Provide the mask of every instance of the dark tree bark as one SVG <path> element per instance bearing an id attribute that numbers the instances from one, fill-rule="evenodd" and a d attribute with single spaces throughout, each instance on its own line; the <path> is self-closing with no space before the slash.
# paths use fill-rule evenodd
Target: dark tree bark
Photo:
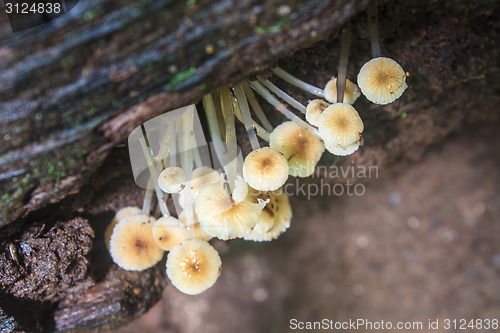
<path id="1" fill-rule="evenodd" d="M 126 138 L 131 131 L 145 121 L 169 110 L 199 101 L 203 94 L 223 85 L 232 85 L 280 60 L 280 66 L 320 87 L 336 72 L 340 47 L 339 29 L 350 19 L 354 27 L 354 38 L 347 76 L 352 80 L 363 63 L 371 58 L 364 10 L 370 1 L 333 1 L 288 2 L 282 1 L 218 2 L 198 1 L 188 8 L 183 1 L 100 1 L 92 2 L 92 8 L 83 2 L 73 10 L 71 16 L 63 16 L 50 24 L 12 35 L 6 22 L 0 26 L 0 168 L 2 224 L 9 224 L 2 230 L 0 324 L 7 331 L 36 330 L 82 331 L 122 325 L 145 311 L 159 299 L 166 282 L 162 263 L 143 273 L 125 272 L 112 265 L 105 249 L 102 235 L 105 225 L 120 207 L 139 204 L 143 192 L 133 184 L 126 148 L 111 149 Z M 338 159 L 334 163 L 352 163 L 392 167 L 420 159 L 427 147 L 440 143 L 449 134 L 481 121 L 498 121 L 500 40 L 499 5 L 494 1 L 412 1 L 386 1 L 380 8 L 380 31 L 383 54 L 398 60 L 409 73 L 409 88 L 397 103 L 381 107 L 360 99 L 356 106 L 365 123 L 365 147 L 351 157 Z M 22 244 L 71 239 L 74 244 L 79 244 L 72 228 L 59 232 L 57 220 L 81 224 L 86 233 L 84 251 L 49 261 L 59 273 L 63 267 L 80 267 L 72 273 L 49 280 L 46 290 L 42 288 L 42 278 L 29 287 L 21 285 L 33 269 Z M 305 103 L 309 97 L 283 83 L 284 87 Z M 265 110 L 276 124 L 282 119 L 269 106 Z M 26 306 L 35 310 L 28 319 L 18 310 Z M 287 4 L 291 11 L 283 16 L 276 8 Z M 328 166 L 334 160 L 326 154 L 322 162 Z M 42 246 L 31 253 L 36 257 L 44 252 Z"/>

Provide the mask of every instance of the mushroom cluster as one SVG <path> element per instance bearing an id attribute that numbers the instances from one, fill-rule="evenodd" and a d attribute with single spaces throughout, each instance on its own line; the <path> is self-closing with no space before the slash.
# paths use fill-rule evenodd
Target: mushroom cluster
<path id="1" fill-rule="evenodd" d="M 363 65 L 358 75 L 358 86 L 346 78 L 348 54 L 351 36 L 350 26 L 343 31 L 338 76 L 331 79 L 323 89 L 302 81 L 280 68 L 272 69 L 277 77 L 319 98 L 311 100 L 305 107 L 266 78 L 259 76 L 255 80 L 244 82 L 232 88 L 224 87 L 204 96 L 202 102 L 212 143 L 207 143 L 194 105 L 164 114 L 169 119 L 157 117 L 138 128 L 136 135 L 129 136 L 129 149 L 136 182 L 146 189 L 143 207 L 126 207 L 117 212 L 107 229 L 105 236 L 113 261 L 125 270 L 144 270 L 161 261 L 164 251 L 168 252 L 166 263 L 166 272 L 172 283 L 181 292 L 192 295 L 198 294 L 210 288 L 217 280 L 221 271 L 221 259 L 217 251 L 209 242 L 213 237 L 225 241 L 238 238 L 250 241 L 270 241 L 277 238 L 290 227 L 292 211 L 289 199 L 282 189 L 288 177 L 310 177 L 325 150 L 342 157 L 353 153 L 363 144 L 364 123 L 353 105 L 361 94 L 374 103 L 386 104 L 398 99 L 407 87 L 403 69 L 392 59 L 381 57 L 376 27 L 376 12 L 372 7 L 369 11 L 370 31 L 374 58 Z M 264 113 L 254 91 L 289 120 L 274 127 Z M 236 119 L 244 125 L 252 150 L 243 158 L 237 142 Z M 155 193 L 157 204 L 155 213 L 151 214 L 152 197 Z M 175 213 L 167 204 L 168 200 L 175 206 Z M 299 111 L 299 115 L 289 109 L 288 105 Z"/>

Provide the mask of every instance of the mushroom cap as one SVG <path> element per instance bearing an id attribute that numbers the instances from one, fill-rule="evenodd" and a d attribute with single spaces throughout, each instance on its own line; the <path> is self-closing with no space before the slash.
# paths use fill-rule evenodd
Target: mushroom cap
<path id="1" fill-rule="evenodd" d="M 255 189 L 264 191 L 275 190 L 282 186 L 288 178 L 288 163 L 284 156 L 279 152 L 269 147 L 265 147 L 253 151 L 246 157 L 243 166 L 243 178 L 247 181 L 248 185 Z"/>
<path id="2" fill-rule="evenodd" d="M 161 190 L 167 193 L 177 193 L 181 191 L 184 187 L 187 181 L 187 176 L 185 172 L 182 168 L 176 167 L 168 167 L 161 172 L 158 177 L 158 184 Z"/>
<path id="3" fill-rule="evenodd" d="M 205 185 L 215 183 L 221 181 L 221 174 L 215 170 L 209 167 L 204 166 L 197 168 L 191 173 L 189 184 L 191 191 L 194 198 L 196 197 L 198 193 Z"/>
<path id="4" fill-rule="evenodd" d="M 200 223 L 196 223 L 185 227 L 187 232 L 187 238 L 190 239 L 200 239 L 206 241 L 212 240 L 212 236 L 206 233 L 201 227 Z"/>
<path id="5" fill-rule="evenodd" d="M 292 209 L 287 195 L 281 190 L 269 192 L 252 191 L 253 200 L 260 199 L 265 200 L 269 199 L 260 216 L 259 221 L 255 228 L 250 233 L 244 237 L 245 240 L 258 241 L 269 241 L 275 239 L 289 228 L 292 216 Z"/>
<path id="6" fill-rule="evenodd" d="M 311 125 L 318 126 L 319 117 L 326 108 L 332 104 L 320 99 L 314 99 L 307 104 L 306 109 L 306 119 Z"/>
<path id="7" fill-rule="evenodd" d="M 170 216 L 162 217 L 155 222 L 152 227 L 153 236 L 156 243 L 162 250 L 166 251 L 170 251 L 177 245 L 188 239 L 186 230 L 181 224 L 178 219 Z"/>
<path id="8" fill-rule="evenodd" d="M 117 265 L 126 270 L 135 271 L 139 271 L 144 270 L 153 266 L 163 258 L 163 251 L 156 243 L 153 237 L 152 225 L 154 220 L 143 214 L 129 217 L 122 220 L 114 227 L 110 241 L 110 252 L 112 259 Z"/>
<path id="9" fill-rule="evenodd" d="M 276 127 L 270 135 L 270 147 L 282 153 L 285 158 L 288 162 L 290 175 L 296 177 L 308 177 L 313 173 L 315 168 L 325 149 L 323 142 L 317 135 L 291 121 L 287 121 Z"/>
<path id="10" fill-rule="evenodd" d="M 363 131 L 364 127 L 362 120 L 356 110 L 351 105 L 343 103 L 336 103 L 328 107 L 321 115 L 319 119 L 319 133 L 327 146 L 332 146 L 345 147 L 359 141 L 360 135 Z"/>
<path id="11" fill-rule="evenodd" d="M 400 65 L 392 59 L 383 57 L 378 57 L 371 60 L 364 64 L 359 72 L 357 81 L 360 88 L 365 97 L 373 103 L 385 105 L 394 101 L 401 96 L 407 87 L 406 81 L 406 74 Z"/>
<path id="12" fill-rule="evenodd" d="M 326 149 L 331 153 L 334 155 L 339 156 L 345 156 L 353 154 L 354 152 L 358 150 L 362 142 L 358 141 L 346 147 L 340 147 L 332 145 L 326 145 Z"/>
<path id="13" fill-rule="evenodd" d="M 200 192 L 196 200 L 195 209 L 202 229 L 208 234 L 214 237 L 225 240 L 242 237 L 249 233 L 257 224 L 262 208 L 259 204 L 246 201 L 242 201 L 236 205 L 229 198 L 225 190 L 220 183 L 206 185 Z"/>
<path id="14" fill-rule="evenodd" d="M 179 222 L 185 227 L 189 225 L 190 225 L 187 220 L 187 213 L 185 209 L 179 214 L 178 218 Z M 194 204 L 192 208 L 193 212 L 192 211 L 193 216 L 193 220 L 191 224 L 198 223 L 200 223 L 199 222 L 198 218 L 194 209 Z"/>
<path id="15" fill-rule="evenodd" d="M 247 197 L 248 191 L 248 185 L 242 176 L 237 176 L 235 180 L 235 182 L 232 193 L 232 197 L 233 201 L 237 204 L 242 201 Z"/>
<path id="16" fill-rule="evenodd" d="M 353 104 L 361 94 L 358 86 L 348 79 L 346 79 L 346 83 L 344 93 L 344 98 L 343 103 L 349 104 Z M 327 83 L 324 89 L 325 98 L 328 102 L 333 103 L 337 103 L 337 78 L 333 78 Z"/>
<path id="17" fill-rule="evenodd" d="M 199 294 L 206 290 L 215 284 L 221 272 L 221 260 L 218 253 L 207 241 L 196 239 L 186 241 L 172 249 L 168 255 L 166 265 L 166 272 L 173 285 L 179 290 L 185 294 L 194 295 Z"/>
<path id="18" fill-rule="evenodd" d="M 120 221 L 125 218 L 131 216 L 137 215 L 142 213 L 142 210 L 138 207 L 133 206 L 130 206 L 122 208 L 121 209 L 117 211 L 114 217 L 110 223 L 105 230 L 104 234 L 104 238 L 106 246 L 106 247 L 109 251 L 109 243 L 114 226 Z"/>

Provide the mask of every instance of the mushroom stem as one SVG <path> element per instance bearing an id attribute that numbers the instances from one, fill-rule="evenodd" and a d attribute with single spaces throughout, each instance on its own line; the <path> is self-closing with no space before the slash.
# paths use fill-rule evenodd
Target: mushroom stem
<path id="1" fill-rule="evenodd" d="M 253 150 L 259 149 L 260 145 L 257 137 L 256 132 L 251 116 L 250 110 L 247 99 L 243 90 L 242 86 L 237 86 L 233 88 L 242 117 L 245 128 L 249 137 L 252 149 Z"/>
<path id="2" fill-rule="evenodd" d="M 270 140 L 270 133 L 256 122 L 252 120 L 252 122 L 258 136 L 263 140 L 267 142 L 271 141 Z M 233 104 L 235 111 L 236 118 L 242 123 L 244 124 L 239 105 L 238 104 L 236 100 Z"/>
<path id="3" fill-rule="evenodd" d="M 232 191 L 236 177 L 237 165 L 237 140 L 235 126 L 235 115 L 232 108 L 231 95 L 229 88 L 225 87 L 219 90 L 221 99 L 221 104 L 226 126 L 226 143 L 228 155 L 227 164 L 227 174 L 229 183 L 229 187 L 230 187 Z"/>
<path id="4" fill-rule="evenodd" d="M 183 115 L 182 120 L 183 124 L 182 135 L 182 140 L 184 145 L 184 149 L 182 150 L 183 164 L 183 169 L 186 173 L 187 179 L 191 179 L 191 174 L 193 163 L 194 158 L 192 152 L 193 146 L 193 142 L 191 132 L 192 127 L 193 129 L 193 114 L 194 110 L 187 110 Z M 190 193 L 190 186 L 186 186 L 183 191 L 186 191 L 186 195 L 183 196 L 184 202 L 184 207 L 192 207 L 193 202 Z M 194 219 L 192 209 L 187 209 L 186 214 L 187 224 L 190 225 L 193 223 Z"/>
<path id="5" fill-rule="evenodd" d="M 146 215 L 149 215 L 151 206 L 153 190 L 150 188 L 155 185 L 154 184 L 153 182 L 155 181 L 152 176 L 150 176 L 145 194 L 142 209 L 142 213 Z"/>
<path id="6" fill-rule="evenodd" d="M 222 162 L 226 153 L 223 149 L 222 144 L 223 142 L 219 125 L 216 108 L 212 94 L 207 94 L 202 99 L 205 112 L 207 118 L 210 135 L 212 139 L 213 144 L 218 160 Z"/>
<path id="7" fill-rule="evenodd" d="M 277 67 L 273 69 L 273 71 L 276 75 L 285 81 L 303 90 L 319 97 L 324 97 L 324 91 L 321 89 L 315 86 L 305 82 L 293 76 L 279 67 Z"/>
<path id="8" fill-rule="evenodd" d="M 253 88 L 267 101 L 290 120 L 295 122 L 300 126 L 309 130 L 317 135 L 318 135 L 317 129 L 313 127 L 304 121 L 288 109 L 278 100 L 261 84 L 257 81 L 251 81 L 250 83 Z"/>
<path id="9" fill-rule="evenodd" d="M 367 16 L 369 32 L 370 39 L 371 43 L 373 58 L 381 57 L 381 53 L 380 42 L 378 32 L 378 20 L 377 3 L 373 4 L 375 5 L 369 7 L 367 11 Z"/>
<path id="10" fill-rule="evenodd" d="M 341 45 L 341 50 L 340 54 L 339 67 L 337 82 L 337 103 L 343 103 L 344 99 L 344 95 L 346 83 L 346 76 L 348 60 L 350 45 L 351 44 L 352 30 L 351 25 L 348 23 L 346 27 L 342 32 Z"/>
<path id="11" fill-rule="evenodd" d="M 306 110 L 306 107 L 292 97 L 268 80 L 263 79 L 259 76 L 257 76 L 257 79 L 266 87 L 290 105 L 299 111 L 305 114 Z"/>
<path id="12" fill-rule="evenodd" d="M 242 84 L 244 91 L 253 110 L 255 114 L 267 132 L 272 132 L 273 128 L 273 127 L 267 118 L 252 90 L 248 84 L 247 82 L 243 82 Z"/>
<path id="13" fill-rule="evenodd" d="M 162 192 L 158 185 L 156 178 L 158 177 L 158 172 L 156 167 L 156 163 L 154 161 L 151 156 L 151 150 L 147 146 L 146 141 L 147 137 L 144 131 L 144 138 L 139 139 L 140 144 L 147 162 L 150 173 L 150 181 L 153 181 L 157 199 L 163 216 L 169 216 L 168 209 L 164 200 Z M 147 208 L 147 215 L 149 215 L 150 201 L 148 206 L 143 205 L 143 211 L 146 206 Z M 150 184 L 148 181 L 148 185 Z M 148 193 L 145 194 L 148 195 Z"/>

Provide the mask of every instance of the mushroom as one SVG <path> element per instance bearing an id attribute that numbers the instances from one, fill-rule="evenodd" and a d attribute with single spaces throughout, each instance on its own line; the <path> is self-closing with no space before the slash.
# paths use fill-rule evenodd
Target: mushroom
<path id="1" fill-rule="evenodd" d="M 163 251 L 156 243 L 153 237 L 152 227 L 154 219 L 142 214 L 125 218 L 116 225 L 113 230 L 110 241 L 110 252 L 112 259 L 117 265 L 126 270 L 135 271 L 139 271 L 144 270 L 153 266 L 163 258 Z"/>
<path id="2" fill-rule="evenodd" d="M 336 103 L 328 107 L 321 115 L 319 119 L 319 132 L 326 146 L 332 146 L 345 147 L 351 145 L 360 140 L 360 135 L 365 127 L 357 111 L 351 105 L 342 103 Z"/>
<path id="3" fill-rule="evenodd" d="M 346 78 L 346 84 L 344 92 L 344 98 L 343 103 L 352 104 L 355 102 L 360 95 L 359 87 L 351 81 Z M 331 103 L 337 103 L 337 78 L 332 78 L 334 79 L 329 80 L 325 87 L 324 91 L 326 100 Z"/>
<path id="4" fill-rule="evenodd" d="M 296 177 L 308 177 L 313 173 L 316 166 L 323 153 L 325 148 L 321 139 L 306 129 L 299 126 L 293 122 L 289 121 L 283 123 L 274 129 L 270 136 L 270 147 L 275 150 L 281 152 L 288 162 L 289 170 L 289 174 Z"/>
<path id="5" fill-rule="evenodd" d="M 380 57 L 378 58 L 374 58 L 363 65 L 358 75 L 358 83 L 361 90 L 367 99 L 374 103 L 384 105 L 392 102 L 399 98 L 407 88 L 406 79 L 406 74 L 400 65 L 395 61 L 389 58 Z"/>
<path id="6" fill-rule="evenodd" d="M 141 214 L 142 210 L 138 207 L 133 206 L 129 206 L 127 207 L 121 208 L 115 215 L 111 222 L 110 223 L 105 230 L 104 234 L 104 238 L 107 250 L 108 249 L 109 251 L 109 244 L 112 232 L 113 232 L 113 228 L 122 220 L 127 217 L 136 215 Z"/>
<path id="7" fill-rule="evenodd" d="M 221 183 L 217 183 L 207 185 L 200 191 L 196 199 L 195 208 L 201 227 L 205 232 L 214 237 L 225 240 L 242 237 L 249 233 L 255 226 L 263 207 L 256 203 L 246 201 L 242 201 L 236 204 L 227 194 Z"/>
<path id="8" fill-rule="evenodd" d="M 195 199 L 198 193 L 205 185 L 215 183 L 221 181 L 221 175 L 215 170 L 209 167 L 204 166 L 197 168 L 192 172 L 189 183 L 188 183 L 191 189 L 191 193 Z"/>
<path id="9" fill-rule="evenodd" d="M 185 294 L 194 295 L 200 294 L 215 284 L 221 272 L 221 260 L 218 253 L 208 242 L 196 239 L 186 241 L 172 249 L 168 255 L 166 265 L 166 272 L 173 285 L 179 290 Z"/>
<path id="10" fill-rule="evenodd" d="M 158 184 L 162 191 L 166 193 L 177 193 L 181 191 L 184 187 L 187 181 L 187 176 L 185 171 L 181 168 L 173 166 L 175 167 L 169 167 L 165 169 L 159 174 L 158 179 Z"/>
<path id="11" fill-rule="evenodd" d="M 311 125 L 318 126 L 319 117 L 326 108 L 332 104 L 320 99 L 314 99 L 307 104 L 306 111 L 306 119 Z"/>
<path id="12" fill-rule="evenodd" d="M 170 216 L 166 216 L 159 219 L 153 224 L 152 229 L 153 236 L 156 243 L 162 250 L 166 251 L 170 251 L 177 245 L 188 239 L 186 230 L 181 224 L 178 219 Z"/>
<path id="13" fill-rule="evenodd" d="M 266 200 L 267 202 L 259 218 L 259 221 L 253 230 L 243 238 L 246 240 L 257 241 L 269 241 L 275 239 L 289 228 L 292 216 L 292 209 L 287 195 L 281 190 L 269 192 L 261 192 L 252 190 L 250 196 L 255 200 Z"/>
<path id="14" fill-rule="evenodd" d="M 265 191 L 278 189 L 285 183 L 288 178 L 288 163 L 283 154 L 269 147 L 264 147 L 253 151 L 246 157 L 243 166 L 243 175 L 249 186 L 255 189 Z"/>
<path id="15" fill-rule="evenodd" d="M 339 147 L 335 145 L 330 145 L 326 144 L 325 146 L 328 151 L 334 155 L 339 156 L 345 156 L 353 154 L 354 152 L 358 150 L 361 144 L 361 140 L 356 142 L 350 145 L 343 147 Z"/>

